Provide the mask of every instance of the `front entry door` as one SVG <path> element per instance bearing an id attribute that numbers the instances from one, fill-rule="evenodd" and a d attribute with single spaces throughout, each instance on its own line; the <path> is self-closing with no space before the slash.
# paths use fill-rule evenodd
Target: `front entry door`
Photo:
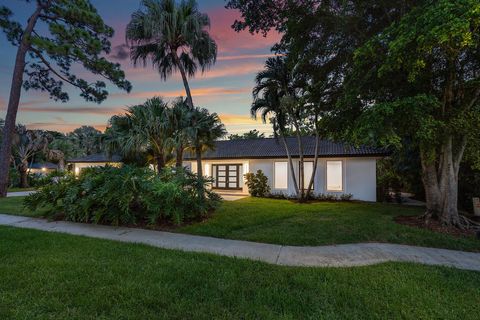
<path id="1" fill-rule="evenodd" d="M 242 189 L 241 183 L 241 179 L 242 165 L 240 164 L 213 164 L 212 167 L 213 176 L 214 180 L 213 187 L 219 189 Z"/>

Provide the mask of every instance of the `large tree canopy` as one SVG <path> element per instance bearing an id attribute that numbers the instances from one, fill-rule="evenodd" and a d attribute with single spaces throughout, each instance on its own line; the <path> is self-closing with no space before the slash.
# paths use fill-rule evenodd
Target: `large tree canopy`
<path id="1" fill-rule="evenodd" d="M 437 217 L 447 225 L 465 226 L 465 221 L 458 215 L 457 206 L 458 172 L 465 148 L 470 144 L 479 142 L 479 104 L 480 86 L 479 25 L 480 5 L 477 0 L 401 1 L 374 0 L 354 1 L 317 0 L 297 1 L 272 1 L 230 0 L 226 7 L 239 10 L 242 18 L 232 26 L 238 31 L 247 29 L 251 32 L 268 32 L 273 29 L 282 33 L 282 39 L 273 49 L 288 56 L 297 77 L 303 78 L 309 103 L 315 105 L 322 110 L 321 124 L 325 133 L 357 142 L 367 142 L 401 148 L 407 142 L 418 151 L 422 161 L 422 176 L 427 197 L 428 217 Z"/>
<path id="2" fill-rule="evenodd" d="M 12 19 L 13 14 L 11 10 L 4 6 L 0 7 L 0 25 L 11 44 L 18 47 L 23 41 L 27 42 L 28 63 L 25 69 L 26 78 L 23 84 L 25 89 L 36 89 L 48 92 L 53 99 L 65 102 L 69 98 L 68 93 L 63 90 L 63 84 L 67 83 L 80 89 L 82 97 L 89 101 L 102 102 L 109 95 L 104 80 L 91 81 L 78 77 L 72 70 L 73 64 L 79 64 L 92 73 L 110 81 L 123 90 L 130 91 L 132 85 L 125 79 L 125 75 L 119 64 L 108 61 L 104 56 L 110 52 L 111 44 L 109 40 L 114 34 L 114 30 L 104 23 L 94 6 L 87 0 L 49 0 L 39 1 L 36 4 L 35 13 L 29 18 L 29 22 L 35 20 L 35 24 L 30 33 L 24 38 L 25 31 L 21 23 Z"/>
<path id="3" fill-rule="evenodd" d="M 64 102 L 69 99 L 69 95 L 63 88 L 64 83 L 74 86 L 80 90 L 80 94 L 85 100 L 99 103 L 105 100 L 108 95 L 105 79 L 111 82 L 121 89 L 129 92 L 131 87 L 118 63 L 112 63 L 105 57 L 110 51 L 111 44 L 109 40 L 113 35 L 113 29 L 106 25 L 94 6 L 87 0 L 37 0 L 28 2 L 32 3 L 32 13 L 25 25 L 12 19 L 12 11 L 4 6 L 0 6 L 0 27 L 4 32 L 9 42 L 14 46 L 18 47 L 14 67 L 0 153 L 0 198 L 6 195 L 11 152 L 11 146 L 20 99 L 22 87 L 26 90 L 37 90 L 48 92 L 51 98 Z M 101 79 L 92 82 L 89 78 L 78 77 L 77 65 Z"/>

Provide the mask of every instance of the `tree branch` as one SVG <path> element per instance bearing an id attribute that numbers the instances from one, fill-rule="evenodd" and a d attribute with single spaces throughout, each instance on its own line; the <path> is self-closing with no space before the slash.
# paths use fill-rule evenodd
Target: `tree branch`
<path id="1" fill-rule="evenodd" d="M 32 47 L 29 49 L 32 50 L 47 68 L 51 71 L 58 77 L 62 80 L 76 87 L 77 87 L 83 91 L 83 89 L 73 82 L 71 81 L 67 78 L 62 75 L 52 67 L 52 66 L 43 56 L 40 51 Z"/>

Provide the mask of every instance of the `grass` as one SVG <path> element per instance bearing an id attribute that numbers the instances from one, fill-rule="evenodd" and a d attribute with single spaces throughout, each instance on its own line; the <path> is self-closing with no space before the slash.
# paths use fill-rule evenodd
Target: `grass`
<path id="1" fill-rule="evenodd" d="M 306 245 L 310 246 L 349 243 L 370 242 L 380 242 L 406 244 L 469 251 L 480 251 L 480 241 L 473 237 L 457 237 L 428 230 L 398 224 L 392 220 L 396 215 L 418 215 L 423 212 L 422 208 L 409 207 L 396 205 L 352 202 L 321 202 L 305 204 L 299 204 L 292 201 L 254 198 L 246 198 L 231 202 L 225 201 L 212 217 L 202 222 L 177 228 L 173 231 L 177 232 L 217 237 L 287 245 Z M 22 206 L 23 197 L 0 199 L 0 213 L 6 213 L 29 216 L 42 216 L 46 210 L 31 212 Z"/>
<path id="2" fill-rule="evenodd" d="M 254 198 L 245 198 L 240 200 L 231 202 L 224 202 L 219 210 L 209 219 L 203 222 L 178 228 L 178 232 L 232 239 L 237 239 L 288 245 L 322 245 L 346 243 L 371 242 L 382 242 L 406 244 L 473 251 L 480 251 L 480 241 L 472 237 L 458 237 L 398 224 L 392 220 L 396 215 L 420 215 L 424 210 L 420 208 L 376 203 L 343 202 L 321 202 L 305 204 L 299 204 L 292 201 Z"/>
<path id="3" fill-rule="evenodd" d="M 0 227 L 0 319 L 234 319 L 470 319 L 477 319 L 480 312 L 480 273 L 447 268 L 398 263 L 391 263 L 365 267 L 345 268 L 290 268 L 249 261 L 203 254 L 164 250 L 143 245 L 131 244 L 9 227 Z"/>
<path id="4" fill-rule="evenodd" d="M 26 197 L 12 197 L 0 198 L 0 213 L 7 214 L 26 216 L 33 217 L 41 217 L 46 213 L 46 209 L 42 208 L 35 211 L 31 211 L 23 206 L 23 199 Z"/>

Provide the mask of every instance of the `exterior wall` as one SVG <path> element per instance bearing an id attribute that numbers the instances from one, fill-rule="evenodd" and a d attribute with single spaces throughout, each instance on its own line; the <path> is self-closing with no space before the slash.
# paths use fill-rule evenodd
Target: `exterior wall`
<path id="1" fill-rule="evenodd" d="M 77 175 L 81 172 L 82 169 L 90 167 L 102 167 L 108 165 L 115 167 L 120 167 L 122 163 L 118 162 L 87 162 L 81 163 L 83 162 L 79 162 L 77 163 L 72 163 L 72 169 L 76 176 Z"/>
<path id="2" fill-rule="evenodd" d="M 47 175 L 52 172 L 56 170 L 54 169 L 50 169 L 44 168 L 40 169 L 36 168 L 31 168 L 30 170 L 29 168 L 27 172 L 30 174 L 40 174 Z"/>
<path id="3" fill-rule="evenodd" d="M 357 157 L 355 158 L 319 158 L 315 175 L 313 192 L 316 194 L 353 194 L 353 199 L 365 201 L 376 201 L 376 158 L 367 158 Z M 295 195 L 295 190 L 292 177 L 290 171 L 290 166 L 288 166 L 288 189 L 274 189 L 274 162 L 279 161 L 289 161 L 286 159 L 240 159 L 236 160 L 202 160 L 205 175 L 211 175 L 211 164 L 243 164 L 243 173 L 251 172 L 256 173 L 259 169 L 267 176 L 271 189 L 271 193 L 281 193 L 291 195 Z M 343 164 L 343 191 L 327 191 L 326 184 L 326 165 L 328 160 L 341 160 Z M 293 162 L 295 175 L 298 183 L 299 163 L 299 159 L 294 159 Z M 184 165 L 191 165 L 192 172 L 196 172 L 196 161 L 189 161 Z M 249 193 L 244 180 L 242 193 Z M 313 161 L 313 158 L 306 158 L 305 161 Z"/>

